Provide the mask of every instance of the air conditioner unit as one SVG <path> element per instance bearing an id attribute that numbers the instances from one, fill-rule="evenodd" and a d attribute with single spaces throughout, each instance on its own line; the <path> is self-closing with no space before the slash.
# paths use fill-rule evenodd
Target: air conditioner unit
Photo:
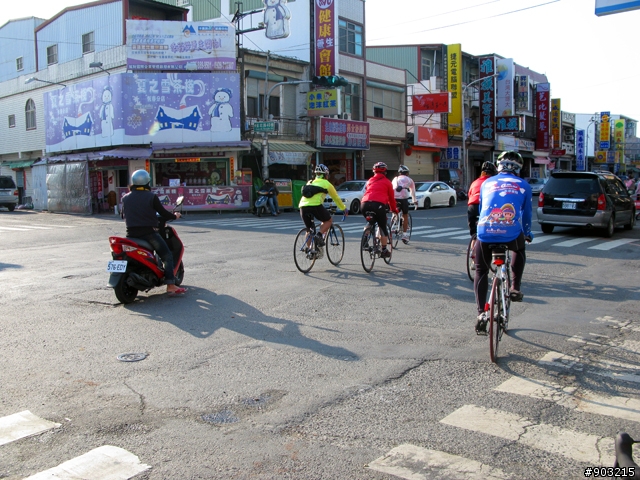
<path id="1" fill-rule="evenodd" d="M 343 119 L 347 120 L 351 120 L 352 116 L 351 118 L 351 113 L 343 113 L 342 116 Z"/>

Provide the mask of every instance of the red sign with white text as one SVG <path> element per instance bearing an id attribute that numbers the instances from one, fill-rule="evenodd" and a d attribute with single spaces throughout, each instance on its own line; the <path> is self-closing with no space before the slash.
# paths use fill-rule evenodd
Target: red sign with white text
<path id="1" fill-rule="evenodd" d="M 419 146 L 442 148 L 448 148 L 448 131 L 446 130 L 415 126 L 414 135 L 414 145 Z"/>
<path id="2" fill-rule="evenodd" d="M 449 92 L 439 93 L 415 95 L 412 96 L 412 110 L 413 114 L 423 114 L 446 113 L 450 113 L 450 105 Z"/>

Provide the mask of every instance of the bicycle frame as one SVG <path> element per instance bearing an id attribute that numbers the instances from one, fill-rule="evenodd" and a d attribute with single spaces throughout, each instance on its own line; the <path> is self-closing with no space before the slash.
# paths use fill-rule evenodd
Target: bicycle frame
<path id="1" fill-rule="evenodd" d="M 489 329 L 490 357 L 493 362 L 497 362 L 499 343 L 501 340 L 503 333 L 507 331 L 509 318 L 510 306 L 510 285 L 511 281 L 510 268 L 510 252 L 503 244 L 492 248 L 492 264 L 496 269 L 491 278 L 491 292 L 489 300 L 489 308 L 490 312 L 489 325 Z"/>

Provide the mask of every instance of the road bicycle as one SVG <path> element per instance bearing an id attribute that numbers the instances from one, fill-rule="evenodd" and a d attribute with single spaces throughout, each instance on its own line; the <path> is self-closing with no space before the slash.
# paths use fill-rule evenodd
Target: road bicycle
<path id="1" fill-rule="evenodd" d="M 293 252 L 295 265 L 301 273 L 308 273 L 314 265 L 316 260 L 324 257 L 323 248 L 317 245 L 316 233 L 321 223 L 314 223 L 313 229 L 309 230 L 303 228 L 298 232 L 295 239 Z M 327 257 L 331 264 L 337 266 L 342 260 L 344 253 L 344 247 L 345 239 L 343 229 L 333 222 L 331 226 L 324 236 L 325 246 Z M 347 214 L 343 214 L 342 220 L 345 220 Z"/>
<path id="2" fill-rule="evenodd" d="M 503 335 L 508 329 L 509 316 L 511 301 L 510 297 L 511 281 L 510 253 L 506 245 L 498 244 L 489 244 L 488 247 L 492 253 L 492 265 L 495 266 L 495 271 L 492 271 L 491 286 L 489 301 L 489 327 L 488 332 L 490 347 L 490 357 L 492 362 L 497 362 L 499 345 Z"/>
<path id="3" fill-rule="evenodd" d="M 393 234 L 393 248 L 395 249 L 404 232 L 404 217 L 401 213 L 397 214 L 393 213 L 391 219 L 390 228 L 389 232 Z M 407 232 L 408 238 L 406 239 L 402 238 L 403 243 L 408 244 L 411 237 L 412 227 L 412 218 L 410 213 L 406 215 L 408 219 L 407 226 Z"/>
<path id="4" fill-rule="evenodd" d="M 393 251 L 393 233 L 387 220 L 387 229 L 389 233 L 389 241 L 387 247 L 390 253 L 388 257 L 382 257 L 382 248 L 380 236 L 380 230 L 375 219 L 377 213 L 369 211 L 365 211 L 365 216 L 367 223 L 364 228 L 360 245 L 360 253 L 363 269 L 369 274 L 372 270 L 376 259 L 381 257 L 389 265 L 391 261 L 391 255 Z"/>
<path id="5" fill-rule="evenodd" d="M 477 234 L 473 234 L 473 235 L 470 239 L 467 250 L 466 260 L 468 277 L 473 283 L 475 279 L 475 247 L 477 238 Z M 492 272 L 495 272 L 496 267 L 492 264 L 490 268 Z"/>

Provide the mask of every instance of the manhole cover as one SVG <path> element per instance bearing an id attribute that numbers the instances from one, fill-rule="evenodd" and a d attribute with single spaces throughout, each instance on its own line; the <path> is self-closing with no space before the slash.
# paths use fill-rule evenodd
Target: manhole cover
<path id="1" fill-rule="evenodd" d="M 143 353 L 125 353 L 117 356 L 117 360 L 124 362 L 134 362 L 138 361 L 143 360 L 147 357 L 147 354 Z"/>
<path id="2" fill-rule="evenodd" d="M 239 420 L 237 416 L 230 410 L 223 410 L 216 413 L 203 415 L 202 418 L 205 422 L 216 424 L 222 424 L 237 423 Z"/>

